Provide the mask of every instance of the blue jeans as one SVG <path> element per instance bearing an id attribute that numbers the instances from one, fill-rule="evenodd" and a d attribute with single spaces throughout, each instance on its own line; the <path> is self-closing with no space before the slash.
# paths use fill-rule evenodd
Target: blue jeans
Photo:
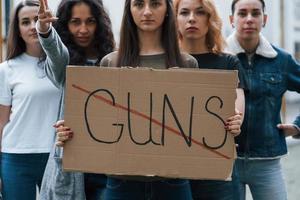
<path id="1" fill-rule="evenodd" d="M 20 154 L 2 153 L 1 164 L 2 185 L 2 189 L 3 199 L 8 200 L 36 200 L 36 185 L 40 188 L 44 172 L 49 155 L 49 153 L 27 154 Z"/>
<path id="2" fill-rule="evenodd" d="M 235 165 L 234 166 L 232 174 L 232 181 L 225 181 L 205 180 L 190 180 L 191 187 L 193 198 L 193 200 L 239 200 L 238 188 L 237 173 Z"/>
<path id="3" fill-rule="evenodd" d="M 106 186 L 107 179 L 106 175 L 100 174 L 85 173 L 84 175 L 85 187 L 86 200 L 100 200 L 103 196 Z"/>
<path id="4" fill-rule="evenodd" d="M 282 170 L 280 162 L 280 159 L 264 160 L 259 160 L 237 159 L 236 164 L 238 174 L 240 195 L 240 200 L 245 200 L 245 193 L 246 195 L 245 189 L 246 183 L 249 187 L 254 200 L 287 200 L 287 194 L 285 184 L 283 177 Z"/>
<path id="5" fill-rule="evenodd" d="M 192 200 L 192 198 L 189 181 L 180 179 L 170 179 L 155 181 L 151 181 L 147 182 L 139 181 L 126 180 L 110 177 L 108 177 L 107 186 L 106 191 L 104 196 L 104 200 Z"/>

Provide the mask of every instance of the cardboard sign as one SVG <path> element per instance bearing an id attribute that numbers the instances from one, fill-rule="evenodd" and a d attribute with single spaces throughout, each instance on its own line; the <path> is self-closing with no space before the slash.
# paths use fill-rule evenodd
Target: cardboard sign
<path id="1" fill-rule="evenodd" d="M 234 115 L 237 81 L 237 71 L 185 69 L 157 70 L 146 68 L 115 68 L 67 67 L 65 110 L 65 120 L 66 126 L 71 127 L 75 135 L 64 147 L 63 165 L 65 170 L 70 170 L 119 175 L 135 175 L 169 177 L 196 179 L 213 179 L 224 180 L 230 178 L 234 160 L 236 156 L 234 140 L 231 134 L 225 131 L 224 124 L 227 118 Z"/>

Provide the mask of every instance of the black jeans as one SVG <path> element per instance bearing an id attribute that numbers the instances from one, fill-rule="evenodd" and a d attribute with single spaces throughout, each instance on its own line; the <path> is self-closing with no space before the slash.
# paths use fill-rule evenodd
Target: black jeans
<path id="1" fill-rule="evenodd" d="M 85 188 L 86 200 L 98 200 L 102 199 L 104 191 L 105 191 L 107 179 L 106 175 L 102 174 L 98 174 L 86 173 L 84 174 L 85 184 Z"/>

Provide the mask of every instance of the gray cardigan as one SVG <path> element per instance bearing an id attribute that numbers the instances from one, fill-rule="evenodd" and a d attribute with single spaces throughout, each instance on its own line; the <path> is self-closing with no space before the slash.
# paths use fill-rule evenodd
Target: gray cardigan
<path id="1" fill-rule="evenodd" d="M 40 200 L 85 200 L 84 185 L 84 178 L 83 173 L 77 172 L 64 172 L 62 168 L 62 148 L 57 147 L 54 145 L 53 149 L 50 154 L 47 165 L 45 170 L 40 193 Z M 46 38 L 39 36 L 39 39 L 43 49 L 47 56 L 45 63 L 45 70 L 48 77 L 53 83 L 57 87 L 61 90 L 60 112 L 58 118 L 59 119 L 63 119 L 64 97 L 65 77 L 66 71 L 66 67 L 69 62 L 69 54 L 67 49 L 61 40 L 54 28 L 52 26 L 50 35 Z"/>

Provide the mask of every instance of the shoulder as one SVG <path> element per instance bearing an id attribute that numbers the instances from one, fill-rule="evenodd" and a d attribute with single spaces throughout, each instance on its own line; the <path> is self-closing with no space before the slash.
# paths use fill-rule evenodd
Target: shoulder
<path id="1" fill-rule="evenodd" d="M 181 54 L 183 61 L 188 61 L 195 60 L 195 58 L 189 54 L 185 53 L 181 53 Z"/>
<path id="2" fill-rule="evenodd" d="M 192 56 L 186 53 L 181 53 L 182 59 L 185 65 L 185 68 L 198 68 L 198 63 L 196 59 Z"/>
<path id="3" fill-rule="evenodd" d="M 8 61 L 3 61 L 5 62 L 0 63 L 0 71 L 2 72 L 8 69 L 9 68 Z"/>
<path id="4" fill-rule="evenodd" d="M 237 56 L 231 53 L 227 52 L 224 52 L 219 54 L 222 58 L 223 57 L 228 60 L 236 60 L 237 58 Z"/>
<path id="5" fill-rule="evenodd" d="M 116 67 L 117 60 L 118 56 L 118 51 L 113 51 L 115 52 L 112 52 L 108 54 L 101 59 L 100 66 L 107 67 Z"/>
<path id="6" fill-rule="evenodd" d="M 273 45 L 272 44 L 273 49 L 277 52 L 278 57 L 286 57 L 284 58 L 288 57 L 292 57 L 290 53 L 289 53 L 285 50 L 281 48 L 277 47 Z"/>
<path id="7" fill-rule="evenodd" d="M 237 56 L 229 53 L 222 53 L 221 55 L 224 59 L 229 68 L 231 68 L 235 69 L 240 67 L 240 62 Z"/>
<path id="8" fill-rule="evenodd" d="M 272 45 L 272 46 L 277 53 L 277 55 L 275 59 L 278 59 L 279 62 L 283 63 L 283 66 L 287 67 L 288 70 L 292 70 L 292 71 L 296 69 L 299 69 L 300 67 L 300 63 L 289 53 L 285 50 L 278 47 L 276 47 Z"/>
<path id="9" fill-rule="evenodd" d="M 226 62 L 234 62 L 239 61 L 238 57 L 234 54 L 230 52 L 226 51 L 227 52 L 221 52 L 223 53 L 216 54 L 220 60 L 221 59 L 222 59 Z"/>
<path id="10" fill-rule="evenodd" d="M 12 60 L 7 60 L 9 61 L 5 61 L 0 64 L 0 83 L 1 81 L 3 85 L 4 82 L 2 81 L 6 81 L 10 79 L 13 75 L 13 70 L 10 64 L 8 63 Z"/>
<path id="11" fill-rule="evenodd" d="M 13 71 L 13 68 L 11 67 L 18 68 L 21 64 L 22 66 L 26 63 L 20 61 L 19 56 L 18 57 L 11 59 L 5 61 L 0 64 L 0 72 L 1 74 L 5 73 L 9 73 Z"/>

